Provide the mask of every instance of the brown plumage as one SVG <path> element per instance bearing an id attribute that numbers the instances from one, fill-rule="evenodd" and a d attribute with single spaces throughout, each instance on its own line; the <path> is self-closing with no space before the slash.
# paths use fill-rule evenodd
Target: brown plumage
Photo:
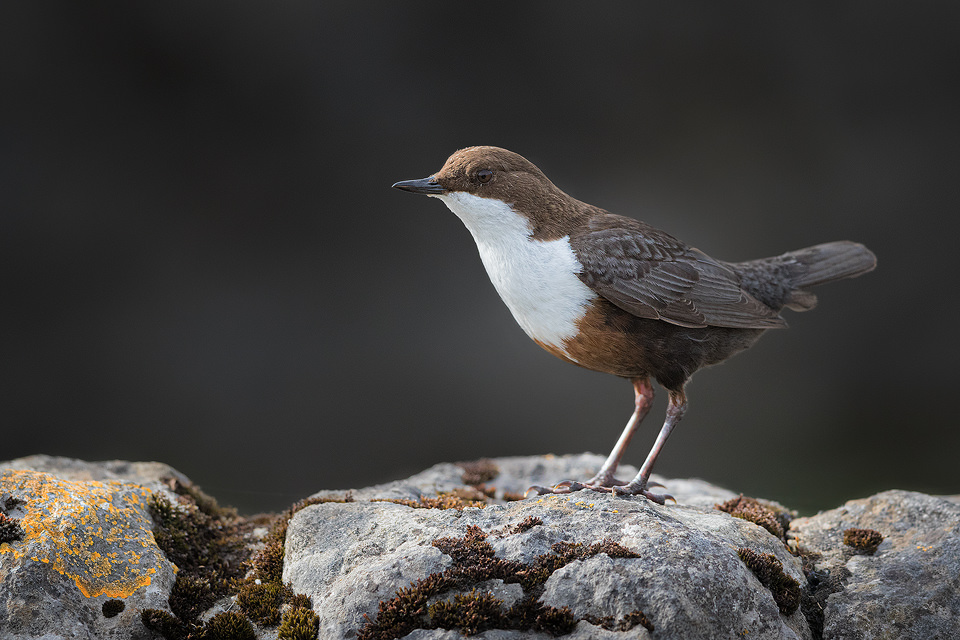
<path id="1" fill-rule="evenodd" d="M 847 241 L 826 243 L 774 257 L 739 263 L 721 262 L 642 222 L 610 213 L 570 197 L 554 185 L 536 166 L 514 152 L 494 147 L 471 147 L 454 153 L 439 172 L 425 179 L 396 183 L 396 188 L 438 197 L 462 219 L 475 238 L 491 280 L 524 330 L 546 350 L 567 362 L 630 379 L 635 388 L 636 410 L 599 474 L 585 483 L 567 481 L 553 488 L 533 487 L 538 491 L 568 492 L 584 488 L 645 496 L 662 504 L 668 496 L 648 491 L 649 474 L 664 442 L 686 409 L 685 384 L 698 369 L 718 363 L 752 345 L 765 330 L 787 326 L 779 313 L 784 307 L 801 312 L 813 308 L 817 300 L 809 287 L 866 273 L 875 267 L 876 257 L 862 245 Z M 652 403 L 651 377 L 669 391 L 668 415 L 655 444 L 637 476 L 627 484 L 613 477 L 627 444 Z"/>

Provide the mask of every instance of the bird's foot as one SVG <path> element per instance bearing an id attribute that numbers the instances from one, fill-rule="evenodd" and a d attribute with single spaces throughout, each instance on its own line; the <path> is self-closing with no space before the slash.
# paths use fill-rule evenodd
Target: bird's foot
<path id="1" fill-rule="evenodd" d="M 606 481 L 610 484 L 604 484 L 596 482 L 596 477 L 584 483 L 573 481 L 563 481 L 551 487 L 546 487 L 535 485 L 530 487 L 525 494 L 525 498 L 533 493 L 538 495 L 551 494 L 568 494 L 587 489 L 598 492 L 610 493 L 615 496 L 636 495 L 641 495 L 652 501 L 662 505 L 669 499 L 676 502 L 675 498 L 668 494 L 657 494 L 649 491 L 647 487 L 664 487 L 659 483 L 654 482 L 642 483 L 626 483 L 612 478 Z"/>
<path id="2" fill-rule="evenodd" d="M 671 500 L 676 504 L 676 500 L 671 494 L 659 494 L 649 491 L 648 487 L 663 487 L 663 485 L 655 482 L 645 482 L 643 483 L 631 482 L 621 487 L 612 487 L 611 492 L 614 496 L 623 495 L 641 495 L 654 502 L 661 505 L 665 504 L 666 500 Z"/>

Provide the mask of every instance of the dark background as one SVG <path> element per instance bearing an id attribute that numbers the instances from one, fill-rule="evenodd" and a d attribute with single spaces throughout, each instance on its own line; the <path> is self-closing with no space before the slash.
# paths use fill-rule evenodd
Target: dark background
<path id="1" fill-rule="evenodd" d="M 159 2 L 7 3 L 0 18 L 0 345 L 0 460 L 34 453 L 168 462 L 241 511 L 278 510 L 319 489 L 355 487 L 404 477 L 435 463 L 489 456 L 609 451 L 633 407 L 629 383 L 564 364 L 537 348 L 517 327 L 487 279 L 469 234 L 442 203 L 389 189 L 393 181 L 428 176 L 457 148 L 477 144 L 500 145 L 524 154 L 574 197 L 647 221 L 724 260 L 755 259 L 827 240 L 858 239 L 879 254 L 880 268 L 860 279 L 822 287 L 816 312 L 788 315 L 791 330 L 771 332 L 752 350 L 693 379 L 690 410 L 656 468 L 667 477 L 699 477 L 810 512 L 888 488 L 960 493 L 960 432 L 952 403 L 958 387 L 957 215 L 960 210 L 960 3 L 609 3 L 573 6 L 556 3 Z M 663 393 L 626 461 L 640 464 L 663 418 Z"/>

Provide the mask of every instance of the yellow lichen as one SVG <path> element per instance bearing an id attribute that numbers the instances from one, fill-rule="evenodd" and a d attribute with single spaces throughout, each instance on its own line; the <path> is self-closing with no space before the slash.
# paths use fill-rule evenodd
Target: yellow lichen
<path id="1" fill-rule="evenodd" d="M 21 524 L 26 536 L 14 544 L 0 544 L 0 553 L 10 553 L 18 560 L 27 559 L 48 564 L 50 568 L 71 579 L 85 597 L 127 598 L 139 588 L 150 584 L 158 564 L 165 561 L 153 538 L 151 521 L 144 505 L 149 489 L 119 482 L 67 481 L 46 473 L 26 470 L 7 470 L 0 473 L 0 493 L 9 493 L 25 499 Z"/>

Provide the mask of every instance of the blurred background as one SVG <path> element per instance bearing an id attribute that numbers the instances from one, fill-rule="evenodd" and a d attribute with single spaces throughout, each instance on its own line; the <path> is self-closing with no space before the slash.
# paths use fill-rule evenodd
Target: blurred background
<path id="1" fill-rule="evenodd" d="M 818 289 L 820 307 L 809 314 L 786 313 L 791 329 L 769 332 L 754 349 L 696 376 L 688 388 L 692 407 L 662 454 L 656 471 L 668 477 L 699 477 L 749 495 L 775 499 L 808 513 L 889 488 L 960 493 L 960 428 L 951 403 L 958 384 L 957 216 L 960 211 L 960 5 L 954 2 L 876 3 L 628 3 L 168 2 L 67 2 L 6 3 L 0 15 L 0 460 L 36 453 L 100 459 L 160 460 L 176 467 L 221 501 L 246 511 L 279 510 L 319 489 L 356 487 L 405 477 L 435 463 L 508 455 L 610 451 L 634 405 L 629 382 L 564 364 L 538 348 L 520 330 L 488 281 L 468 231 L 440 202 L 389 189 L 393 181 L 429 176 L 459 147 L 488 143 L 519 151 L 574 197 L 651 223 L 722 260 L 749 260 L 829 240 L 858 239 L 879 254 L 876 272 Z M 663 419 L 663 394 L 626 458 L 641 463 Z"/>

